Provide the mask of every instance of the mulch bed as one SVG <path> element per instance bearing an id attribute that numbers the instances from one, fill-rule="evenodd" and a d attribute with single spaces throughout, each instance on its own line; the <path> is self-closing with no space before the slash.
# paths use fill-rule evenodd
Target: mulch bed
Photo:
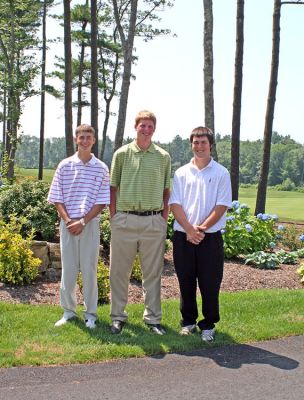
<path id="1" fill-rule="evenodd" d="M 224 275 L 222 286 L 222 290 L 227 292 L 257 289 L 269 289 L 273 288 L 296 289 L 301 289 L 303 286 L 300 281 L 300 277 L 296 270 L 298 265 L 282 265 L 278 268 L 274 270 L 264 270 L 245 265 L 241 261 L 225 262 Z M 42 279 L 38 279 L 30 285 L 17 287 L 0 283 L 0 301 L 11 303 L 40 304 L 59 304 L 59 293 L 60 281 L 48 282 Z M 168 253 L 165 258 L 165 265 L 162 280 L 162 299 L 179 298 L 179 288 L 173 265 L 172 254 Z M 132 280 L 129 287 L 129 303 L 141 303 L 143 300 L 141 284 Z M 77 290 L 78 303 L 82 303 L 82 294 Z"/>

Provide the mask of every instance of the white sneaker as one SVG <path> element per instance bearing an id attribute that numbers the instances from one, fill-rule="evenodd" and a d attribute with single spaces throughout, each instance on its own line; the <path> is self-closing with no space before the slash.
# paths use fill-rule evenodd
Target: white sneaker
<path id="1" fill-rule="evenodd" d="M 67 323 L 68 321 L 68 319 L 64 317 L 61 318 L 61 319 L 57 321 L 54 325 L 55 327 L 59 327 Z"/>
<path id="2" fill-rule="evenodd" d="M 190 335 L 195 332 L 196 332 L 196 325 L 194 324 L 192 325 L 183 326 L 181 330 L 180 331 L 180 335 Z"/>
<path id="3" fill-rule="evenodd" d="M 91 319 L 88 319 L 87 321 L 86 319 L 85 326 L 90 329 L 94 329 L 96 328 L 96 324 L 95 320 Z"/>
<path id="4" fill-rule="evenodd" d="M 205 329 L 207 330 L 202 330 L 201 335 L 202 340 L 205 342 L 210 342 L 214 341 L 215 337 L 215 329 Z"/>

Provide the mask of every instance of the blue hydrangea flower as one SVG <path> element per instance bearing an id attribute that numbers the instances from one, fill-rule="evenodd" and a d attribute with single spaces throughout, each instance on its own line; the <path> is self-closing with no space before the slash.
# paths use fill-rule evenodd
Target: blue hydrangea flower
<path id="1" fill-rule="evenodd" d="M 257 214 L 256 218 L 261 220 L 263 218 L 263 214 L 262 213 L 258 213 L 260 214 Z"/>
<path id="2" fill-rule="evenodd" d="M 301 234 L 299 237 L 300 242 L 301 241 L 304 241 L 304 234 Z"/>
<path id="3" fill-rule="evenodd" d="M 285 229 L 285 227 L 283 225 L 279 225 L 277 229 L 280 231 L 284 231 Z"/>
<path id="4" fill-rule="evenodd" d="M 245 227 L 247 231 L 248 232 L 252 232 L 253 230 L 252 226 L 250 224 L 246 224 Z"/>
<path id="5" fill-rule="evenodd" d="M 262 220 L 264 220 L 265 221 L 270 219 L 271 218 L 269 214 L 262 214 Z"/>
<path id="6" fill-rule="evenodd" d="M 271 248 L 275 248 L 276 244 L 274 242 L 270 242 L 269 245 Z"/>
<path id="7" fill-rule="evenodd" d="M 244 209 L 248 209 L 250 207 L 246 204 L 244 203 L 242 204 L 241 204 L 240 208 Z"/>
<path id="8" fill-rule="evenodd" d="M 232 215 L 231 215 L 227 217 L 227 221 L 232 221 L 236 218 Z"/>
<path id="9" fill-rule="evenodd" d="M 240 206 L 240 202 L 236 200 L 232 201 L 232 208 L 235 209 L 239 208 Z"/>
<path id="10" fill-rule="evenodd" d="M 221 229 L 221 234 L 225 234 L 226 230 L 225 229 Z"/>

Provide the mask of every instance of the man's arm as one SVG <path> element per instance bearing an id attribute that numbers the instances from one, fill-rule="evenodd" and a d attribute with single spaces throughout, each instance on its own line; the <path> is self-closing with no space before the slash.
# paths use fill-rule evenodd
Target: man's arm
<path id="1" fill-rule="evenodd" d="M 170 189 L 166 188 L 165 188 L 163 192 L 163 202 L 164 206 L 162 214 L 162 216 L 167 222 L 168 218 L 169 212 L 169 207 L 168 203 L 170 196 Z"/>
<path id="2" fill-rule="evenodd" d="M 71 220 L 66 209 L 65 205 L 62 203 L 54 203 L 57 211 L 60 217 L 65 223 L 66 225 L 70 223 L 71 221 Z"/>
<path id="3" fill-rule="evenodd" d="M 198 226 L 199 230 L 204 231 L 208 229 L 214 225 L 224 214 L 228 208 L 227 206 L 221 205 L 216 205 L 207 218 Z"/>
<path id="4" fill-rule="evenodd" d="M 171 204 L 171 210 L 174 216 L 178 223 L 182 226 L 186 233 L 187 239 L 189 241 L 194 244 L 198 244 L 202 241 L 204 237 L 204 233 L 200 231 L 199 227 L 195 225 L 190 224 L 183 209 L 181 205 L 179 204 L 173 203 L 175 204 Z"/>
<path id="5" fill-rule="evenodd" d="M 111 186 L 110 187 L 110 207 L 109 205 L 110 213 L 110 217 L 112 218 L 116 213 L 116 203 L 117 187 Z"/>

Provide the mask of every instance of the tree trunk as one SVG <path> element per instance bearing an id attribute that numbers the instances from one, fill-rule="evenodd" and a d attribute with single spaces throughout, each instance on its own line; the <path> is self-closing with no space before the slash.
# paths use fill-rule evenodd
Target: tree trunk
<path id="1" fill-rule="evenodd" d="M 84 67 L 85 47 L 85 43 L 82 39 L 81 46 L 81 47 L 79 59 L 79 70 L 77 88 L 77 125 L 78 127 L 81 123 L 82 117 L 82 87 L 83 75 Z M 86 30 L 87 22 L 88 21 L 84 20 L 82 26 L 82 33 L 84 34 Z M 86 7 L 88 7 L 88 0 L 86 2 Z"/>
<path id="2" fill-rule="evenodd" d="M 209 127 L 215 134 L 214 125 L 214 93 L 213 86 L 214 82 L 213 75 L 213 5 L 212 0 L 204 0 L 204 94 L 205 116 L 205 126 Z M 216 144 L 214 143 L 212 150 L 212 154 L 213 158 L 217 160 Z"/>
<path id="3" fill-rule="evenodd" d="M 43 168 L 44 152 L 44 148 L 45 114 L 45 84 L 46 62 L 46 22 L 47 6 L 46 4 L 47 0 L 44 0 L 43 6 L 42 29 L 42 55 L 41 78 L 41 104 L 40 127 L 40 136 L 39 153 L 38 176 L 38 180 L 43 180 Z"/>
<path id="4" fill-rule="evenodd" d="M 269 169 L 271 146 L 274 112 L 276 97 L 276 92 L 278 76 L 280 43 L 280 24 L 281 4 L 281 0 L 274 0 L 273 23 L 272 50 L 272 56 L 270 80 L 269 87 L 265 120 L 264 133 L 263 156 L 262 161 L 256 201 L 255 215 L 265 212 L 267 184 Z"/>
<path id="5" fill-rule="evenodd" d="M 114 151 L 121 147 L 122 145 L 124 133 L 127 109 L 130 81 L 131 77 L 132 65 L 133 48 L 136 24 L 137 12 L 138 0 L 130 0 L 131 5 L 130 16 L 128 27 L 128 35 L 126 39 L 120 21 L 118 9 L 116 0 L 112 0 L 113 2 L 114 11 L 115 19 L 118 29 L 122 45 L 123 53 L 124 57 L 123 74 L 121 89 L 121 94 L 119 104 L 117 127 L 115 136 L 115 140 Z"/>
<path id="6" fill-rule="evenodd" d="M 95 130 L 95 135 L 96 141 L 92 149 L 95 156 L 98 157 L 98 75 L 97 52 L 97 4 L 96 0 L 91 0 L 91 124 Z"/>
<path id="7" fill-rule="evenodd" d="M 4 87 L 3 92 L 3 116 L 2 121 L 3 125 L 2 130 L 2 139 L 3 151 L 4 151 L 6 143 L 6 126 L 7 108 L 7 101 L 6 96 L 7 98 L 6 92 L 7 94 L 6 87 Z"/>
<path id="8" fill-rule="evenodd" d="M 71 40 L 71 25 L 70 4 L 70 0 L 64 0 L 64 44 L 65 66 L 65 128 L 66 150 L 66 155 L 69 156 L 73 155 L 74 151 L 73 138 L 73 129 L 72 106 L 72 63 Z"/>
<path id="9" fill-rule="evenodd" d="M 237 0 L 237 7 L 236 30 L 236 43 L 235 64 L 234 87 L 233 109 L 232 126 L 231 155 L 231 172 L 232 196 L 233 200 L 238 200 L 239 184 L 239 169 L 240 147 L 240 135 L 241 113 L 242 82 L 243 76 L 243 56 L 244 34 L 244 0 Z"/>

